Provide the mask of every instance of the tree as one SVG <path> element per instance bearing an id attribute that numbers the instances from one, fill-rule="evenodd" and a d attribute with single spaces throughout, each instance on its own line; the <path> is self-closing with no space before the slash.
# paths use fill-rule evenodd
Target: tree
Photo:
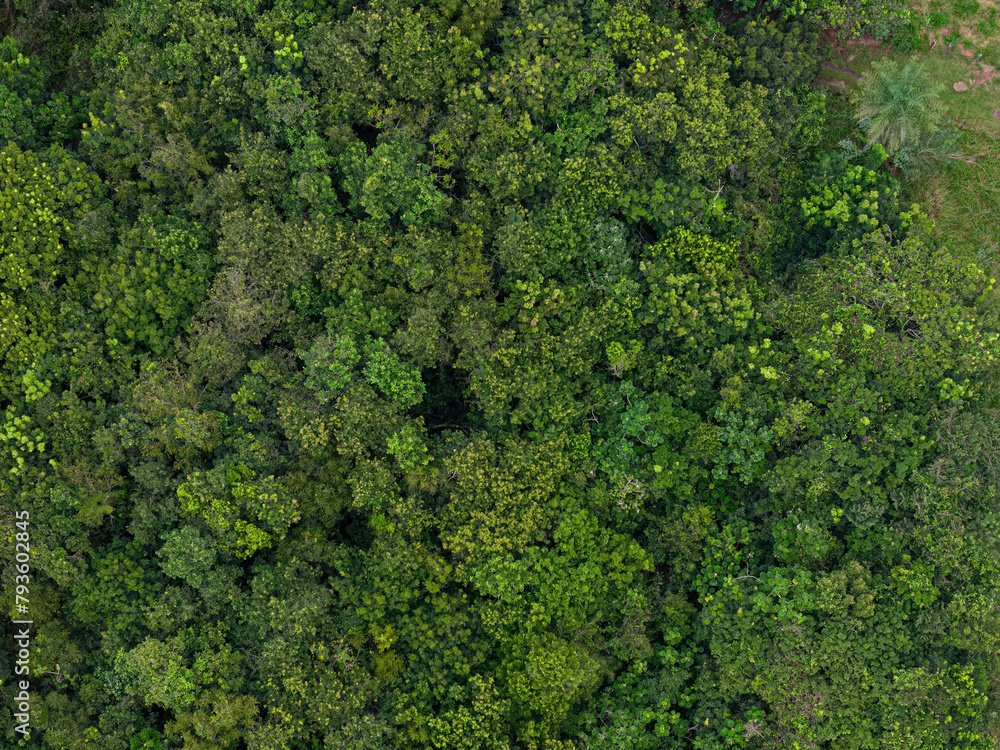
<path id="1" fill-rule="evenodd" d="M 668 383 L 677 388 L 682 398 L 689 399 L 708 388 L 712 378 L 726 375 L 729 346 L 736 347 L 748 336 L 760 314 L 756 309 L 759 292 L 753 279 L 744 277 L 737 262 L 738 250 L 735 242 L 721 242 L 709 236 L 696 234 L 684 228 L 677 228 L 662 241 L 646 248 L 640 268 L 648 289 L 639 319 L 646 328 L 651 353 L 664 355 L 651 376 L 650 389 L 658 390 Z"/>
<path id="2" fill-rule="evenodd" d="M 501 668 L 507 691 L 514 706 L 518 740 L 526 744 L 543 742 L 558 734 L 559 727 L 573 706 L 596 681 L 597 664 L 571 644 L 552 634 L 541 634 L 517 639 L 510 649 L 511 653 Z"/>
<path id="3" fill-rule="evenodd" d="M 159 213 L 155 216 L 142 216 L 134 228 L 127 231 L 114 257 L 109 257 L 106 251 L 81 260 L 81 274 L 77 277 L 75 294 L 80 298 L 92 300 L 92 308 L 101 312 L 107 337 L 145 344 L 156 356 L 165 355 L 174 337 L 183 330 L 190 328 L 190 318 L 206 294 L 212 267 L 204 248 L 207 238 L 201 226 Z"/>
<path id="4" fill-rule="evenodd" d="M 127 682 L 129 691 L 142 698 L 147 705 L 154 704 L 170 709 L 180 709 L 194 702 L 196 686 L 191 670 L 183 664 L 183 645 L 178 637 L 167 643 L 148 637 L 139 646 L 127 652 L 121 651 L 116 659 L 115 668 Z"/>
<path id="5" fill-rule="evenodd" d="M 916 143 L 926 134 L 935 132 L 941 125 L 942 107 L 939 96 L 940 86 L 935 83 L 921 62 L 914 60 L 901 64 L 887 57 L 873 63 L 872 70 L 863 81 L 856 93 L 855 105 L 858 120 L 868 123 L 867 136 L 869 143 L 879 142 L 892 153 L 902 146 Z"/>
<path id="6" fill-rule="evenodd" d="M 103 636 L 103 652 L 112 658 L 117 650 L 138 639 L 144 632 L 141 607 L 151 604 L 158 592 L 159 587 L 155 577 L 151 576 L 145 561 L 137 562 L 135 558 L 137 547 L 134 541 L 120 550 L 109 550 L 94 559 L 92 567 L 93 573 L 73 589 L 73 615 L 78 622 Z"/>
<path id="7" fill-rule="evenodd" d="M 210 546 L 209 540 L 199 534 L 196 528 L 186 526 L 167 535 L 163 547 L 157 552 L 157 556 L 162 558 L 160 565 L 168 576 L 181 578 L 194 588 L 200 588 L 203 580 L 212 568 L 216 557 L 216 550 Z"/>
<path id="8" fill-rule="evenodd" d="M 6 392 L 37 359 L 53 346 L 61 286 L 74 275 L 83 254 L 112 240 L 111 206 L 106 202 L 100 178 L 57 145 L 43 152 L 22 151 L 14 142 L 0 150 L 0 191 L 5 197 L 0 206 L 0 311 L 4 324 L 0 336 L 0 349 L 4 362 L 0 375 L 0 384 Z"/>
<path id="9" fill-rule="evenodd" d="M 177 490 L 182 512 L 203 521 L 220 540 L 220 545 L 242 559 L 251 558 L 258 550 L 270 547 L 274 540 L 283 538 L 292 524 L 302 519 L 297 510 L 298 501 L 288 496 L 286 488 L 273 475 L 262 477 L 241 462 L 232 461 L 221 464 L 206 472 L 194 472 Z"/>
<path id="10" fill-rule="evenodd" d="M 225 416 L 216 410 L 201 410 L 202 399 L 190 375 L 184 373 L 176 363 L 147 362 L 133 390 L 133 402 L 140 418 L 147 425 L 147 430 L 138 432 L 142 441 L 141 450 L 145 456 L 158 456 L 164 453 L 174 457 L 177 466 L 187 466 L 202 453 L 212 451 L 221 441 L 220 427 Z"/>
<path id="11" fill-rule="evenodd" d="M 246 729 L 258 715 L 257 701 L 248 695 L 234 696 L 224 690 L 206 690 L 193 704 L 193 711 L 178 714 L 177 720 L 167 723 L 165 728 L 171 735 L 184 737 L 184 747 L 193 750 L 225 750 L 230 747 L 243 736 Z"/>

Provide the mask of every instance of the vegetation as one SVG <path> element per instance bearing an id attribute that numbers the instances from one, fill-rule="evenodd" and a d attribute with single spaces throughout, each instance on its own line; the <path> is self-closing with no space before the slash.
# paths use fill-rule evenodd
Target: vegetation
<path id="1" fill-rule="evenodd" d="M 969 35 L 952 17 L 990 29 L 987 3 L 905 8 L 891 2 L 681 3 L 558 0 L 312 1 L 39 3 L 17 0 L 0 13 L 0 503 L 6 549 L 1 576 L 13 644 L 20 512 L 30 511 L 30 737 L 14 731 L 15 659 L 0 654 L 4 746 L 46 750 L 481 750 L 722 750 L 726 748 L 987 750 L 1000 744 L 1000 478 L 1000 305 L 996 259 L 998 215 L 995 160 L 975 166 L 975 154 L 996 147 L 991 117 L 962 130 L 989 94 L 941 85 L 970 62 L 929 46 L 934 32 Z"/>
<path id="2" fill-rule="evenodd" d="M 891 153 L 898 151 L 903 145 L 912 145 L 926 135 L 936 132 L 940 126 L 941 108 L 938 91 L 926 70 L 914 61 L 910 61 L 901 67 L 892 59 L 884 59 L 875 63 L 871 72 L 858 92 L 857 117 L 868 124 L 868 139 L 870 143 L 879 142 Z"/>

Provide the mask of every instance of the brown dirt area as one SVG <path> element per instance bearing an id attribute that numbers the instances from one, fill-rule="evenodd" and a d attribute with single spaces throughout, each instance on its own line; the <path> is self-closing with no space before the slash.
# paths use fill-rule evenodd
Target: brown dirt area
<path id="1" fill-rule="evenodd" d="M 868 35 L 842 42 L 831 27 L 821 32 L 819 41 L 821 48 L 830 48 L 840 55 L 847 55 L 852 48 L 863 47 L 869 48 L 869 54 L 889 54 L 892 48 Z M 847 58 L 852 59 L 854 54 Z"/>
<path id="2" fill-rule="evenodd" d="M 975 80 L 975 84 L 978 85 L 992 82 L 997 75 L 997 70 L 995 66 L 987 65 L 981 65 L 981 70 L 976 75 Z"/>
<path id="3" fill-rule="evenodd" d="M 832 70 L 859 80 L 862 76 L 849 68 L 849 63 L 854 60 L 860 48 L 867 48 L 868 54 L 873 56 L 886 55 L 891 52 L 891 48 L 870 36 L 866 36 L 845 41 L 840 40 L 832 28 L 827 28 L 820 35 L 820 49 L 825 51 L 824 57 L 834 58 L 842 64 L 848 64 L 846 68 L 838 66 L 829 60 L 822 61 L 823 69 Z M 842 92 L 848 87 L 848 83 L 841 79 L 822 74 L 814 80 L 814 85 L 820 85 L 835 91 Z"/>

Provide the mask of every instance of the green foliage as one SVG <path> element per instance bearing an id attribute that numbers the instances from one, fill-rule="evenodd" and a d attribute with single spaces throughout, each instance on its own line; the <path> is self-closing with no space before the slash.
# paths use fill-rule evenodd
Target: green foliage
<path id="1" fill-rule="evenodd" d="M 620 284 L 635 285 L 634 274 L 635 259 L 633 258 L 626 227 L 619 222 L 603 217 L 598 217 L 593 224 L 587 244 L 583 259 L 589 284 L 602 291 L 617 288 Z"/>
<path id="2" fill-rule="evenodd" d="M 821 55 L 814 24 L 797 22 L 787 23 L 760 22 L 753 20 L 734 33 L 738 43 L 739 58 L 732 75 L 736 83 L 744 82 L 765 87 L 769 92 L 760 106 L 769 116 L 768 126 L 774 138 L 792 148 L 806 151 L 817 142 L 821 128 L 825 96 L 813 89 L 812 82 L 820 72 Z M 752 174 L 746 183 L 767 182 L 767 173 L 762 171 Z"/>
<path id="3" fill-rule="evenodd" d="M 907 4 L 893 0 L 866 0 L 860 3 L 844 3 L 837 0 L 800 0 L 796 2 L 782 2 L 774 0 L 756 4 L 747 0 L 734 0 L 731 6 L 728 2 L 718 4 L 739 11 L 776 13 L 783 19 L 797 18 L 812 22 L 819 22 L 825 27 L 834 27 L 842 38 L 855 38 L 868 33 L 883 41 L 913 16 Z"/>
<path id="4" fill-rule="evenodd" d="M 663 73 L 673 73 L 684 66 L 684 58 L 678 56 L 688 51 L 683 44 L 683 34 L 670 34 L 669 30 L 654 24 L 646 14 L 633 14 L 621 3 L 614 5 L 604 23 L 605 36 L 612 41 L 612 49 L 619 54 L 623 54 L 634 61 L 629 69 L 634 83 L 641 85 L 647 81 L 662 78 Z M 679 57 L 675 62 L 665 62 L 674 57 Z M 649 62 L 645 62 L 646 53 L 650 53 Z"/>
<path id="5" fill-rule="evenodd" d="M 130 652 L 120 652 L 116 659 L 115 668 L 123 677 L 128 685 L 127 690 L 134 691 L 148 704 L 156 704 L 172 709 L 184 706 L 193 701 L 195 687 L 190 670 L 183 666 L 176 652 L 178 647 L 148 638 L 141 644 Z"/>
<path id="6" fill-rule="evenodd" d="M 666 239 L 647 249 L 640 267 L 649 289 L 638 320 L 651 328 L 650 347 L 663 357 L 657 369 L 658 380 L 680 390 L 682 396 L 694 396 L 693 384 L 720 368 L 712 360 L 714 354 L 741 339 L 752 321 L 760 314 L 755 311 L 754 297 L 756 290 L 752 280 L 742 280 L 737 261 L 737 245 L 733 242 L 722 242 L 678 228 Z"/>
<path id="7" fill-rule="evenodd" d="M 343 188 L 350 195 L 352 207 L 357 206 L 375 221 L 385 222 L 395 216 L 406 226 L 434 221 L 434 217 L 446 209 L 450 199 L 436 188 L 433 174 L 427 164 L 420 161 L 426 150 L 424 146 L 401 137 L 391 141 L 383 142 L 367 155 L 362 144 L 356 143 L 340 157 L 345 176 Z"/>
<path id="8" fill-rule="evenodd" d="M 308 210 L 320 214 L 331 216 L 343 211 L 336 193 L 330 173 L 333 160 L 323 139 L 313 131 L 302 138 L 302 144 L 294 149 L 289 164 L 290 170 L 295 177 L 296 197 L 291 200 L 287 196 L 284 204 L 289 210 L 296 211 Z"/>
<path id="9" fill-rule="evenodd" d="M 308 352 L 303 352 L 299 355 L 304 359 L 306 367 L 306 386 L 316 393 L 317 400 L 322 404 L 330 402 L 354 377 L 353 369 L 362 359 L 353 338 L 348 335 L 342 337 L 338 340 L 325 336 L 317 340 Z"/>
<path id="10" fill-rule="evenodd" d="M 676 630 L 667 630 L 664 637 L 666 648 L 657 649 L 655 660 L 634 662 L 617 676 L 613 684 L 604 690 L 600 699 L 596 716 L 587 722 L 588 728 L 594 727 L 586 737 L 584 746 L 588 748 L 654 748 L 665 742 L 677 742 L 688 735 L 692 728 L 690 721 L 684 719 L 681 712 L 691 707 L 695 699 L 690 687 L 685 685 L 690 678 L 700 648 L 686 643 L 682 645 L 682 636 Z"/>
<path id="11" fill-rule="evenodd" d="M 763 459 L 772 437 L 772 431 L 766 427 L 757 429 L 757 420 L 752 418 L 744 420 L 742 416 L 720 407 L 716 410 L 715 417 L 722 424 L 717 431 L 723 449 L 715 459 L 716 467 L 713 471 L 713 475 L 720 483 L 731 473 L 738 475 L 744 484 L 750 484 L 758 471 L 757 466 Z"/>
<path id="12" fill-rule="evenodd" d="M 608 477 L 619 505 L 623 510 L 638 512 L 644 495 L 648 492 L 648 454 L 664 441 L 653 423 L 655 414 L 651 414 L 643 394 L 626 380 L 619 387 L 620 400 L 611 402 L 611 407 L 622 407 L 619 413 L 612 413 L 598 430 L 599 439 L 592 452 L 601 471 Z"/>
<path id="13" fill-rule="evenodd" d="M 31 141 L 35 133 L 30 118 L 32 96 L 37 101 L 42 95 L 42 72 L 31 63 L 31 58 L 22 54 L 20 42 L 9 36 L 4 36 L 0 46 L 0 62 L 2 73 L 0 79 L 0 137 L 7 141 Z"/>
<path id="14" fill-rule="evenodd" d="M 157 552 L 157 556 L 162 558 L 161 567 L 168 576 L 180 578 L 196 589 L 200 587 L 205 576 L 212 568 L 216 558 L 216 552 L 211 545 L 209 540 L 199 534 L 195 527 L 186 526 L 165 536 L 165 544 Z"/>
<path id="15" fill-rule="evenodd" d="M 148 428 L 143 440 L 142 452 L 149 456 L 172 455 L 178 465 L 188 464 L 202 453 L 212 451 L 221 440 L 220 428 L 224 415 L 217 411 L 201 411 L 201 397 L 190 377 L 175 364 L 149 362 L 144 366 L 141 378 L 136 381 L 132 398 L 141 419 Z"/>
<path id="16" fill-rule="evenodd" d="M 804 84 L 809 84 L 819 72 L 821 56 L 817 44 L 812 38 L 813 27 L 796 22 L 786 25 L 770 22 L 760 23 L 752 20 L 739 36 L 740 64 L 737 74 L 740 79 L 760 82 L 772 91 L 794 91 Z"/>
<path id="17" fill-rule="evenodd" d="M 408 422 L 404 428 L 394 434 L 388 441 L 388 453 L 396 457 L 402 470 L 408 472 L 431 462 L 432 456 L 428 455 L 427 447 L 421 434 L 422 430 L 414 422 Z"/>
<path id="18" fill-rule="evenodd" d="M 58 302 L 54 290 L 72 276 L 83 253 L 107 240 L 106 211 L 99 178 L 57 145 L 39 154 L 23 151 L 13 142 L 0 151 L 0 264 L 0 314 L 4 323 L 0 336 L 0 353 L 5 361 L 0 380 L 5 390 L 13 386 L 20 374 L 53 345 Z"/>
<path id="19" fill-rule="evenodd" d="M 130 640 L 141 633 L 141 607 L 151 604 L 157 588 L 147 580 L 148 574 L 145 567 L 134 560 L 135 544 L 123 551 L 110 551 L 94 562 L 92 567 L 93 573 L 73 589 L 74 601 L 74 617 L 82 624 L 97 628 L 111 644 L 120 643 L 123 636 Z"/>
<path id="20" fill-rule="evenodd" d="M 498 730 L 508 713 L 509 702 L 501 698 L 492 678 L 486 678 L 473 674 L 466 687 L 456 691 L 456 707 L 428 719 L 428 726 L 432 745 L 436 748 L 460 750 L 472 750 L 476 748 L 484 748 L 488 750 L 505 750 L 510 747 L 509 741 Z"/>
<path id="21" fill-rule="evenodd" d="M 6 409 L 5 420 L 0 430 L 0 440 L 9 453 L 14 465 L 9 471 L 10 474 L 18 474 L 24 471 L 26 467 L 25 457 L 32 452 L 44 453 L 46 445 L 44 435 L 40 429 L 31 427 L 32 422 L 31 418 L 26 416 L 18 416 L 10 409 Z M 9 459 L 4 463 L 11 463 Z"/>
<path id="22" fill-rule="evenodd" d="M 932 133 L 940 127 L 941 111 L 939 88 L 919 61 L 913 60 L 901 65 L 886 58 L 873 64 L 872 70 L 857 92 L 856 104 L 858 120 L 869 122 L 867 136 L 870 143 L 879 142 L 891 153 L 896 151 L 902 146 L 917 142 L 926 134 Z"/>
<path id="23" fill-rule="evenodd" d="M 823 564 L 836 554 L 840 545 L 828 529 L 821 523 L 801 519 L 797 514 L 791 514 L 786 518 L 776 521 L 772 527 L 774 538 L 774 557 L 785 566 L 812 569 Z"/>
<path id="24" fill-rule="evenodd" d="M 957 0 L 953 5 L 954 13 L 960 18 L 968 18 L 973 16 L 979 11 L 979 4 L 977 0 Z"/>
<path id="25" fill-rule="evenodd" d="M 902 198 L 902 189 L 899 183 L 884 173 L 875 171 L 889 155 L 880 144 L 875 144 L 867 156 L 865 165 L 848 163 L 850 158 L 863 154 L 850 142 L 844 142 L 841 151 L 825 155 L 821 161 L 817 175 L 809 181 L 809 195 L 801 199 L 802 217 L 809 232 L 803 232 L 798 244 L 813 245 L 811 256 L 819 250 L 832 250 L 846 240 L 860 239 L 863 235 L 881 227 L 895 234 L 905 232 L 919 217 L 919 211 L 908 210 Z"/>
<path id="26" fill-rule="evenodd" d="M 218 466 L 208 472 L 196 472 L 184 483 L 179 486 L 177 492 L 182 512 L 186 515 L 203 520 L 212 531 L 221 538 L 221 545 L 243 559 L 271 546 L 274 540 L 283 538 L 293 524 L 302 518 L 297 511 L 298 500 L 289 496 L 283 485 L 272 476 L 260 477 L 241 462 L 230 466 Z"/>
<path id="27" fill-rule="evenodd" d="M 207 750 L 218 748 L 225 750 L 242 738 L 246 727 L 252 724 L 258 713 L 257 701 L 253 697 L 245 695 L 234 697 L 230 694 L 220 690 L 211 690 L 203 693 L 193 704 L 194 711 L 179 714 L 177 720 L 167 724 L 165 729 L 175 736 L 183 737 L 185 747 L 189 747 L 193 750 Z"/>
<path id="28" fill-rule="evenodd" d="M 934 30 L 938 30 L 944 27 L 948 20 L 946 15 L 939 11 L 933 11 L 928 16 L 927 23 L 928 27 Z"/>
<path id="29" fill-rule="evenodd" d="M 512 700 L 520 728 L 519 735 L 525 743 L 542 741 L 562 722 L 580 694 L 590 686 L 595 678 L 596 665 L 587 661 L 577 649 L 554 635 L 538 635 L 516 643 L 512 654 L 501 669 Z"/>
<path id="30" fill-rule="evenodd" d="M 919 50 L 918 17 L 891 0 L 707 3 L 456 0 L 121 2 L 15 2 L 0 21 L 0 241 L 0 502 L 6 548 L 30 542 L 33 722 L 46 748 L 219 750 L 671 748 L 985 749 L 997 745 L 1000 659 L 995 450 L 999 437 L 997 292 L 986 254 L 945 249 L 906 190 L 959 149 L 919 68 L 878 63 L 854 104 L 812 85 L 821 71 L 820 29 Z M 9 609 L 26 573 L 13 561 L 2 570 Z"/>
<path id="31" fill-rule="evenodd" d="M 426 391 L 418 369 L 408 367 L 392 352 L 383 340 L 379 338 L 367 347 L 368 362 L 364 370 L 364 375 L 368 382 L 377 387 L 386 395 L 398 403 L 404 408 L 419 404 Z"/>
<path id="32" fill-rule="evenodd" d="M 207 239 L 197 223 L 189 223 L 161 214 L 154 217 L 142 216 L 135 228 L 126 232 L 115 256 L 110 257 L 105 253 L 84 259 L 81 263 L 82 275 L 76 279 L 82 296 L 85 292 L 105 321 L 105 333 L 110 338 L 142 342 L 156 355 L 164 355 L 174 337 L 190 326 L 187 322 L 207 294 L 210 266 L 208 258 L 202 247 Z"/>
<path id="33" fill-rule="evenodd" d="M 872 0 L 862 3 L 844 5 L 844 20 L 840 33 L 842 37 L 848 35 L 856 37 L 867 32 L 880 41 L 888 40 L 890 44 L 895 39 L 907 33 L 912 33 L 912 25 L 920 22 L 920 17 L 908 4 L 894 0 Z"/>
<path id="34" fill-rule="evenodd" d="M 897 24 L 888 40 L 888 44 L 901 52 L 911 54 L 919 52 L 926 48 L 927 43 L 920 17 L 912 14 L 905 22 Z M 936 15 L 933 13 L 928 16 L 927 25 L 930 26 L 930 16 Z"/>
<path id="35" fill-rule="evenodd" d="M 610 70 L 607 48 L 599 45 L 593 35 L 585 33 L 580 9 L 573 4 L 558 7 L 523 2 L 518 19 L 505 19 L 499 32 L 506 54 L 491 61 L 490 71 L 485 87 L 510 120 L 514 117 L 547 118 L 571 108 L 575 102 L 585 100 L 595 87 L 608 81 Z M 662 45 L 647 57 L 666 60 L 680 50 L 680 39 L 668 39 L 666 30 L 655 29 L 649 39 L 640 39 L 641 19 L 630 19 L 624 11 L 621 22 L 604 30 L 608 37 L 617 36 L 623 53 L 631 44 L 637 58 L 642 45 Z"/>
<path id="36" fill-rule="evenodd" d="M 146 728 L 132 738 L 129 746 L 130 750 L 162 750 L 162 743 L 163 735 L 151 728 Z"/>
<path id="37" fill-rule="evenodd" d="M 845 568 L 814 578 L 806 574 L 772 573 L 761 577 L 750 597 L 741 591 L 732 595 L 739 608 L 730 610 L 715 632 L 734 634 L 720 639 L 713 635 L 713 654 L 731 637 L 748 638 L 733 654 L 724 656 L 724 690 L 731 695 L 752 680 L 752 690 L 773 707 L 773 718 L 779 729 L 795 737 L 796 741 L 882 743 L 892 746 L 908 737 L 931 738 L 942 747 L 965 733 L 976 744 L 969 703 L 981 702 L 970 682 L 963 683 L 962 670 L 957 664 L 933 671 L 899 665 L 897 650 L 909 648 L 903 617 L 881 602 L 879 589 L 855 561 Z M 819 672 L 803 673 L 789 658 L 794 652 L 811 659 Z M 870 686 L 866 692 L 849 689 L 851 679 Z M 855 654 L 850 664 L 840 661 L 846 653 Z"/>
<path id="38" fill-rule="evenodd" d="M 82 103 L 79 96 L 68 97 L 65 92 L 51 90 L 40 56 L 23 54 L 24 44 L 11 36 L 4 36 L 0 44 L 0 137 L 5 141 L 18 143 L 24 149 L 37 149 L 51 144 L 66 145 L 75 140 L 82 122 Z"/>

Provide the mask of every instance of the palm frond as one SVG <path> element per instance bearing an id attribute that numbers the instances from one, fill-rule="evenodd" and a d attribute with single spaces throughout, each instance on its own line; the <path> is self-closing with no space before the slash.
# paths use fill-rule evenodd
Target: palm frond
<path id="1" fill-rule="evenodd" d="M 882 60 L 875 63 L 872 70 L 863 80 L 855 99 L 857 118 L 870 121 L 868 137 L 870 143 L 880 142 L 891 152 L 898 150 L 901 146 L 916 142 L 923 134 L 933 132 L 939 127 L 941 112 L 939 89 L 919 61 L 911 60 L 902 66 L 892 60 Z"/>

